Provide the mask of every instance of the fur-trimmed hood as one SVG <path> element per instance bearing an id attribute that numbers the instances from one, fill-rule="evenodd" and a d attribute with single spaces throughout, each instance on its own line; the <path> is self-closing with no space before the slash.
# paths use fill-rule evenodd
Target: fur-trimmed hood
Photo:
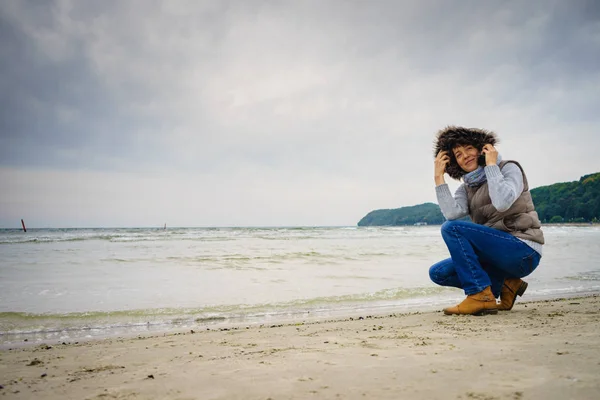
<path id="1" fill-rule="evenodd" d="M 454 179 L 459 180 L 466 173 L 460 167 L 457 162 L 452 149 L 460 145 L 472 145 L 481 151 L 485 144 L 495 145 L 498 141 L 496 134 L 490 131 L 476 128 L 467 128 L 456 126 L 449 126 L 437 132 L 434 147 L 434 158 L 441 151 L 447 151 L 450 158 L 450 161 L 446 168 L 446 173 Z"/>

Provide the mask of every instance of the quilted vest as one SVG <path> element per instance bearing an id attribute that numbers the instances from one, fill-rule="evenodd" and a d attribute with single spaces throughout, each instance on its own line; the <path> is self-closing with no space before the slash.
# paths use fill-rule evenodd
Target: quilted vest
<path id="1" fill-rule="evenodd" d="M 534 206 L 528 185 L 527 179 L 522 167 L 518 162 L 510 160 L 502 161 L 499 165 L 500 169 L 508 163 L 514 163 L 519 167 L 523 176 L 523 191 L 509 209 L 503 212 L 499 212 L 492 204 L 490 196 L 487 182 L 477 187 L 471 187 L 465 186 L 467 192 L 469 209 L 469 214 L 473 222 L 507 232 L 521 239 L 529 240 L 537 243 L 544 244 L 544 238 L 539 218 Z"/>

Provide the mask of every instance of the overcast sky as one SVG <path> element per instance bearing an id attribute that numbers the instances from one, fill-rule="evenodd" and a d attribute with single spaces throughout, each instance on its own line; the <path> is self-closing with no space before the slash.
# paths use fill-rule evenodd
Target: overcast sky
<path id="1" fill-rule="evenodd" d="M 19 227 L 21 217 L 32 227 L 213 226 L 355 225 L 369 210 L 435 202 L 432 149 L 435 132 L 450 124 L 494 130 L 500 138 L 499 150 L 504 159 L 517 159 L 524 167 L 532 187 L 573 180 L 600 170 L 600 1 L 326 1 L 148 1 L 50 1 L 0 0 L 0 227 Z"/>

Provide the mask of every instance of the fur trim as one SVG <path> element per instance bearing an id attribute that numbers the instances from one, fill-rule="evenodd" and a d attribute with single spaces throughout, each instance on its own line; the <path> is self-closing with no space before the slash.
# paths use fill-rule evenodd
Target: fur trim
<path id="1" fill-rule="evenodd" d="M 450 157 L 450 161 L 446 168 L 446 173 L 455 180 L 459 180 L 466 172 L 461 169 L 457 162 L 452 149 L 460 145 L 472 145 L 481 151 L 485 144 L 495 145 L 498 141 L 496 134 L 490 131 L 476 128 L 467 128 L 456 126 L 449 126 L 437 132 L 434 146 L 434 157 L 441 151 L 447 151 Z"/>

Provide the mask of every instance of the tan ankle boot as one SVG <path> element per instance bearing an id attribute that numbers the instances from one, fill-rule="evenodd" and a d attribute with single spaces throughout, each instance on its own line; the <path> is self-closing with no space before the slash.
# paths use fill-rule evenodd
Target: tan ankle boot
<path id="1" fill-rule="evenodd" d="M 459 304 L 453 307 L 446 308 L 443 310 L 445 315 L 459 314 L 474 315 L 497 314 L 497 304 L 494 296 L 489 286 L 481 292 L 467 296 L 467 298 Z"/>
<path id="2" fill-rule="evenodd" d="M 528 285 L 526 282 L 518 278 L 505 279 L 504 285 L 501 290 L 499 310 L 507 311 L 512 309 L 516 300 L 517 295 L 521 297 L 524 293 Z"/>

